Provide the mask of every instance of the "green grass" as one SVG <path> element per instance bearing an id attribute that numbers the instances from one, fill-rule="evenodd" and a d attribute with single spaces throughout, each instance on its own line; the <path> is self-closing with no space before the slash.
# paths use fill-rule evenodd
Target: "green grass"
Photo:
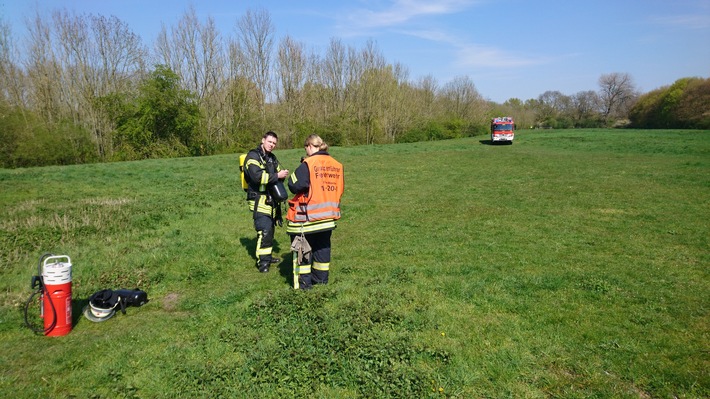
<path id="1" fill-rule="evenodd" d="M 285 260 L 265 276 L 254 268 L 255 234 L 238 180 L 237 155 L 0 171 L 0 397 L 169 398 L 173 397 L 432 398 L 550 398 L 701 398 L 710 396 L 710 255 L 710 131 L 563 130 L 518 132 L 514 145 L 489 145 L 484 137 L 435 142 L 333 149 L 332 153 L 346 166 L 343 218 L 333 236 L 332 284 L 305 292 L 291 290 L 289 244 L 284 229 L 277 229 L 275 251 Z M 46 252 L 69 255 L 73 261 L 74 330 L 64 337 L 39 337 L 24 326 L 22 309 L 40 256 Z M 151 302 L 101 323 L 92 323 L 79 315 L 90 294 L 104 288 L 137 288 L 147 291 Z M 284 165 L 294 169 L 302 151 L 276 151 Z"/>

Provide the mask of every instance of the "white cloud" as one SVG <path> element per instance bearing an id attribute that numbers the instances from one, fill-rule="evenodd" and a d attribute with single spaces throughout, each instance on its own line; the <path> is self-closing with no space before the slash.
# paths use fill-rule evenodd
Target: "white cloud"
<path id="1" fill-rule="evenodd" d="M 451 64 L 457 68 L 490 67 L 503 68 L 511 68 L 543 64 L 549 62 L 549 60 L 541 57 L 530 57 L 512 53 L 490 46 L 465 42 L 459 38 L 440 31 L 430 30 L 421 30 L 417 31 L 402 31 L 401 33 L 432 41 L 439 42 L 454 48 L 454 56 Z"/>
<path id="2" fill-rule="evenodd" d="M 541 57 L 536 58 L 519 55 L 493 47 L 489 46 L 474 44 L 468 44 L 459 47 L 456 52 L 455 66 L 464 68 L 469 67 L 480 67 L 513 68 L 543 64 L 550 61 Z"/>
<path id="3" fill-rule="evenodd" d="M 457 38 L 443 32 L 436 30 L 400 30 L 399 33 L 432 41 L 445 43 L 455 45 L 460 42 Z"/>
<path id="4" fill-rule="evenodd" d="M 710 28 L 710 15 L 706 14 L 689 14 L 685 15 L 681 15 L 661 16 L 652 18 L 651 22 L 656 24 L 675 28 L 698 29 L 706 29 Z"/>
<path id="5" fill-rule="evenodd" d="M 442 0 L 438 1 L 422 0 L 396 0 L 388 7 L 381 10 L 357 9 L 347 13 L 345 24 L 356 30 L 360 30 L 370 28 L 382 28 L 395 27 L 403 24 L 415 18 L 436 15 L 443 15 L 457 12 L 475 3 L 473 0 Z"/>
<path id="6" fill-rule="evenodd" d="M 381 29 L 386 29 L 393 32 L 447 45 L 451 50 L 451 58 L 448 63 L 453 67 L 458 69 L 477 68 L 514 68 L 547 63 L 549 60 L 539 57 L 524 56 L 490 46 L 471 43 L 460 37 L 439 29 L 416 29 L 412 27 L 415 19 L 429 16 L 444 15 L 459 12 L 480 2 L 480 0 L 442 0 L 438 1 L 424 0 L 395 0 L 387 7 L 380 10 L 364 9 L 353 10 L 341 23 L 342 33 L 347 36 L 360 35 L 372 35 L 374 30 Z"/>

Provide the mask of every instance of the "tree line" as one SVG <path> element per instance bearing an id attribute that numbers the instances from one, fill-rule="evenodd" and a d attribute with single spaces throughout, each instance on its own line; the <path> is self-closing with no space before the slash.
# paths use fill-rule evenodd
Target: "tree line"
<path id="1" fill-rule="evenodd" d="M 190 7 L 174 27 L 163 26 L 151 49 L 119 18 L 55 10 L 47 20 L 38 14 L 26 22 L 26 39 L 22 42 L 16 41 L 8 24 L 0 20 L 0 160 L 3 167 L 67 164 L 181 156 L 193 156 L 243 151 L 256 144 L 265 130 L 278 131 L 282 149 L 297 146 L 311 133 L 317 133 L 332 145 L 350 145 L 407 142 L 464 137 L 487 133 L 490 116 L 514 115 L 519 126 L 560 127 L 587 127 L 604 125 L 626 118 L 639 97 L 629 74 L 614 73 L 600 77 L 600 90 L 568 96 L 552 91 L 525 102 L 514 98 L 500 105 L 483 99 L 470 78 L 463 75 L 441 85 L 430 75 L 411 81 L 406 65 L 388 63 L 374 41 L 369 40 L 360 48 L 345 45 L 339 38 L 331 38 L 326 49 L 319 54 L 287 35 L 277 40 L 269 12 L 262 10 L 248 10 L 235 21 L 235 37 L 225 37 L 218 31 L 212 18 L 200 21 Z"/>
<path id="2" fill-rule="evenodd" d="M 6 23 L 0 28 L 0 115 L 0 153 L 5 167 L 200 155 L 242 151 L 256 144 L 265 130 L 279 131 L 281 148 L 288 148 L 301 143 L 307 135 L 316 132 L 333 145 L 371 144 L 470 136 L 484 132 L 488 106 L 468 77 L 460 77 L 440 87 L 431 75 L 411 83 L 404 65 L 387 63 L 374 41 L 369 41 L 361 48 L 346 45 L 333 37 L 322 55 L 306 49 L 306 45 L 286 36 L 277 42 L 269 13 L 263 10 L 249 11 L 235 21 L 235 37 L 222 37 L 211 18 L 201 22 L 191 7 L 173 28 L 163 27 L 150 51 L 136 34 L 119 18 L 53 11 L 49 20 L 37 15 L 27 25 L 27 40 L 20 48 Z"/>
<path id="3" fill-rule="evenodd" d="M 514 98 L 494 108 L 501 114 L 515 115 L 517 124 L 521 127 L 530 128 L 577 128 L 622 127 L 651 129 L 660 128 L 667 129 L 671 128 L 710 129 L 710 78 L 681 78 L 671 85 L 662 87 L 644 94 L 638 92 L 631 76 L 625 73 L 602 74 L 598 81 L 599 91 L 582 91 L 572 95 L 566 95 L 558 91 L 546 91 L 535 99 L 530 99 L 524 102 Z"/>

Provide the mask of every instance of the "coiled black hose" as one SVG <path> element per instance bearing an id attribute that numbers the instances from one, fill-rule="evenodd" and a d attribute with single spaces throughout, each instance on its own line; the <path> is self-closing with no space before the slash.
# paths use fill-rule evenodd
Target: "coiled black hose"
<path id="1" fill-rule="evenodd" d="M 28 311 L 29 313 L 29 308 L 34 298 L 37 294 L 44 295 L 49 297 L 49 292 L 44 284 L 42 273 L 42 265 L 44 260 L 48 257 L 54 255 L 50 253 L 46 253 L 40 257 L 38 268 L 38 274 L 32 279 L 32 288 L 34 288 L 38 281 L 38 287 L 29 297 L 25 304 L 24 313 L 25 325 L 34 332 L 40 334 L 38 333 L 46 334 L 55 328 L 57 321 L 57 316 L 53 301 L 49 298 L 48 302 L 49 302 L 52 314 L 52 323 L 47 327 L 38 327 L 32 324 L 29 320 Z"/>

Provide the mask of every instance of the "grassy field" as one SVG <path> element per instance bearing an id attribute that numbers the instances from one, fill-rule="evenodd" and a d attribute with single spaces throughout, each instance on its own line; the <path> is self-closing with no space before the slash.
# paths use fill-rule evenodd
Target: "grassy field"
<path id="1" fill-rule="evenodd" d="M 332 284 L 304 292 L 291 290 L 289 242 L 283 229 L 277 229 L 275 250 L 285 260 L 269 274 L 259 274 L 254 266 L 255 235 L 238 179 L 237 155 L 0 171 L 0 398 L 384 398 L 710 398 L 710 131 L 563 130 L 518 132 L 514 145 L 492 145 L 483 137 L 437 142 L 332 149 L 347 171 L 343 218 L 333 236 Z M 47 251 L 72 257 L 74 330 L 64 337 L 37 336 L 24 326 L 23 309 L 40 256 Z M 99 324 L 80 316 L 89 296 L 100 289 L 137 288 L 147 291 L 150 302 Z M 276 151 L 285 166 L 294 170 L 302 150 Z"/>

